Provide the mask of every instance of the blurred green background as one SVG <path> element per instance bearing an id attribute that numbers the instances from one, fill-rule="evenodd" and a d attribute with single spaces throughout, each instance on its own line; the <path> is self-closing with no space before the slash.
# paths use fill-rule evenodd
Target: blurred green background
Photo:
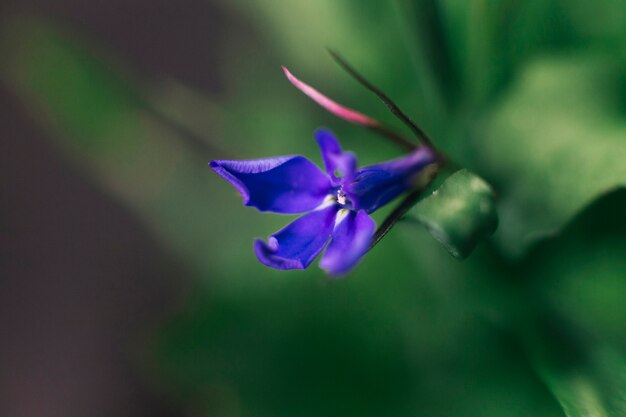
<path id="1" fill-rule="evenodd" d="M 590 416 L 626 416 L 626 3 L 622 0 L 410 0 L 376 1 L 291 0 L 77 1 L 10 0 L 0 4 L 0 173 L 0 248 L 0 415 L 15 416 Z M 346 279 L 331 281 L 314 264 L 306 271 L 278 272 L 262 266 L 254 257 L 251 241 L 280 229 L 291 216 L 263 214 L 244 206 L 232 187 L 208 169 L 210 159 L 243 159 L 300 153 L 321 164 L 311 133 L 319 126 L 330 127 L 365 165 L 397 156 L 402 153 L 370 132 L 333 118 L 296 91 L 283 77 L 280 64 L 333 98 L 406 132 L 378 100 L 337 68 L 324 50 L 332 46 L 419 122 L 445 153 L 486 180 L 496 190 L 499 229 L 465 261 L 457 261 L 412 218 L 400 222 Z M 389 208 L 374 216 L 381 223 Z"/>

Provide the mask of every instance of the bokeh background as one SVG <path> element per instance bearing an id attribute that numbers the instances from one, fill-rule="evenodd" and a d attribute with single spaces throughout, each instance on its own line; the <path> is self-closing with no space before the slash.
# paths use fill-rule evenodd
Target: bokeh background
<path id="1" fill-rule="evenodd" d="M 622 0 L 374 0 L 130 0 L 86 1 L 4 0 L 0 7 L 0 414 L 4 416 L 554 416 L 626 416 L 626 123 L 626 3 Z M 333 129 L 364 165 L 400 155 L 400 151 L 374 134 L 333 118 L 296 91 L 282 76 L 281 64 L 324 92 L 407 133 L 372 95 L 335 66 L 324 48 L 336 49 L 426 128 L 441 150 L 488 181 L 496 191 L 500 224 L 496 233 L 463 262 L 456 260 L 411 217 L 399 223 L 345 280 L 331 281 L 314 265 L 306 271 L 276 272 L 257 263 L 251 240 L 277 231 L 291 217 L 261 213 L 243 206 L 234 189 L 207 168 L 208 160 L 302 154 L 321 163 L 311 132 L 321 125 Z M 379 224 L 388 210 L 376 214 Z"/>

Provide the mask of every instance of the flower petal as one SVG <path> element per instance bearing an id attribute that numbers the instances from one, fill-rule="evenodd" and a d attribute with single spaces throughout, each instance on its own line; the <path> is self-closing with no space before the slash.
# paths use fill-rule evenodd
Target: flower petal
<path id="1" fill-rule="evenodd" d="M 210 167 L 237 188 L 242 196 L 245 205 L 255 207 L 261 211 L 270 211 L 280 213 L 302 213 L 313 209 L 321 204 L 326 196 L 331 192 L 331 185 L 327 176 L 309 160 L 301 156 L 286 156 L 274 158 L 253 160 L 216 160 L 210 162 Z"/>
<path id="2" fill-rule="evenodd" d="M 270 267 L 281 270 L 296 269 L 305 269 L 317 256 L 331 237 L 337 211 L 337 206 L 333 204 L 325 208 L 313 211 L 300 217 L 275 234 L 270 236 L 267 243 L 261 240 L 256 240 L 254 245 L 255 253 L 260 262 Z"/>
<path id="3" fill-rule="evenodd" d="M 422 147 L 405 156 L 386 162 L 365 167 L 358 170 L 352 182 L 346 186 L 346 192 L 351 199 L 355 208 L 364 210 L 368 213 L 373 212 L 412 187 L 412 183 L 415 178 L 426 166 L 435 162 L 436 158 L 432 150 L 426 147 Z"/>
<path id="4" fill-rule="evenodd" d="M 357 111 L 348 108 L 337 103 L 295 77 L 290 72 L 287 68 L 283 66 L 283 70 L 289 81 L 297 88 L 312 99 L 321 106 L 331 113 L 347 121 L 358 124 L 368 126 L 378 126 L 381 124 L 376 120 Z"/>
<path id="5" fill-rule="evenodd" d="M 320 262 L 320 267 L 324 269 L 331 275 L 342 275 L 354 268 L 368 249 L 376 229 L 376 225 L 373 219 L 364 211 L 357 212 L 350 210 L 345 219 L 338 224 L 335 228 L 332 235 L 332 241 L 328 246 Z"/>
<path id="6" fill-rule="evenodd" d="M 316 140 L 320 148 L 325 167 L 328 174 L 331 178 L 334 184 L 338 184 L 340 180 L 349 181 L 354 175 L 357 163 L 355 155 L 350 152 L 343 152 L 340 143 L 330 130 L 321 129 L 315 132 Z M 339 176 L 335 175 L 339 172 Z"/>

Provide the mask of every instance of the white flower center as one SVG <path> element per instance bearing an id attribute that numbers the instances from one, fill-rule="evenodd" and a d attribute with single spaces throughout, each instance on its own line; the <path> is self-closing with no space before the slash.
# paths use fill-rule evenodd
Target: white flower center
<path id="1" fill-rule="evenodd" d="M 341 189 L 337 191 L 337 202 L 342 205 L 345 205 L 347 201 L 347 198 L 345 193 L 341 190 Z"/>

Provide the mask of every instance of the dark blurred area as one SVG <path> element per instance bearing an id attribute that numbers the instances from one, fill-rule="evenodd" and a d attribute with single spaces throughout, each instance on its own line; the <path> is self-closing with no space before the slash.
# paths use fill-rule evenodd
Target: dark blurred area
<path id="1" fill-rule="evenodd" d="M 0 126 L 2 138 L 0 155 L 3 180 L 1 190 L 3 219 L 0 306 L 0 327 L 3 341 L 0 346 L 2 414 L 16 416 L 107 415 L 176 415 L 167 404 L 146 390 L 146 382 L 131 365 L 133 346 L 147 326 L 151 326 L 169 310 L 185 285 L 185 277 L 180 266 L 153 243 L 143 228 L 124 208 L 113 202 L 96 187 L 88 182 L 51 147 L 44 133 L 35 128 L 18 103 L 2 90 L 1 100 L 4 111 Z"/>
<path id="2" fill-rule="evenodd" d="M 179 3 L 164 0 L 150 1 L 88 1 L 64 0 L 57 2 L 42 0 L 13 1 L 4 0 L 3 10 L 7 13 L 19 12 L 37 15 L 60 23 L 112 49 L 122 59 L 146 77 L 169 76 L 206 91 L 219 91 L 221 87 L 216 65 L 217 51 L 225 41 L 224 29 L 235 22 L 228 19 L 228 15 L 210 1 L 189 0 Z"/>
<path id="3" fill-rule="evenodd" d="M 168 399 L 159 395 L 138 371 L 136 364 L 140 350 L 135 348 L 144 333 L 162 320 L 180 298 L 189 281 L 184 267 L 155 244 L 141 223 L 126 209 L 115 202 L 55 149 L 45 131 L 35 125 L 17 98 L 4 88 L 0 92 L 0 122 L 1 216 L 3 220 L 0 296 L 0 414 L 8 416 L 173 416 L 182 415 Z M 220 80 L 213 64 L 224 26 L 230 24 L 223 13 L 209 2 L 129 1 L 86 2 L 80 1 L 5 1 L 0 6 L 0 14 L 27 13 L 60 22 L 108 46 L 147 78 L 169 76 L 201 89 L 220 92 Z"/>

